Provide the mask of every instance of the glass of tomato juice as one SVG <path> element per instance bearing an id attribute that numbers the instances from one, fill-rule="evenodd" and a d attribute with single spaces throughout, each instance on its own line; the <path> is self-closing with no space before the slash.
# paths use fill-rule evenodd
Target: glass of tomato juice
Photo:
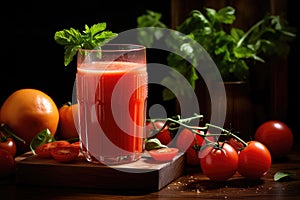
<path id="1" fill-rule="evenodd" d="M 76 92 L 78 107 L 78 130 L 81 147 L 84 156 L 87 161 L 101 164 L 112 165 L 127 163 L 136 161 L 140 159 L 144 149 L 145 126 L 146 120 L 146 104 L 148 93 L 148 76 L 146 66 L 146 47 L 134 44 L 105 44 L 99 49 L 90 50 L 80 49 L 77 55 Z"/>

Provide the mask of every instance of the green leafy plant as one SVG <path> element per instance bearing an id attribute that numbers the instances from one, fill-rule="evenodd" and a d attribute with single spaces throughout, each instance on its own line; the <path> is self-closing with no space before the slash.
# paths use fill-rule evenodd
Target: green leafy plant
<path id="1" fill-rule="evenodd" d="M 81 33 L 80 31 L 73 28 L 68 29 L 64 29 L 60 31 L 57 31 L 54 36 L 54 39 L 58 44 L 63 45 L 65 50 L 64 55 L 64 64 L 65 66 L 69 65 L 73 58 L 77 53 L 79 48 L 88 49 L 101 49 L 102 44 L 103 45 L 118 35 L 117 33 L 114 33 L 110 31 L 106 30 L 106 23 L 104 22 L 102 23 L 95 24 L 90 27 L 87 25 L 85 25 L 85 30 Z"/>
<path id="2" fill-rule="evenodd" d="M 223 81 L 246 81 L 249 76 L 249 69 L 255 62 L 259 62 L 263 63 L 272 56 L 277 56 L 285 58 L 289 52 L 290 46 L 289 42 L 295 39 L 296 35 L 296 31 L 294 27 L 290 27 L 285 19 L 279 16 L 266 14 L 264 18 L 259 21 L 246 31 L 231 26 L 236 18 L 234 8 L 229 6 L 217 10 L 210 8 L 205 8 L 202 12 L 198 10 L 191 11 L 189 16 L 175 29 L 182 33 L 187 37 L 196 41 L 205 49 L 215 63 L 222 77 Z M 190 83 L 192 87 L 195 87 L 195 82 L 198 78 L 198 73 L 194 70 L 194 66 L 198 65 L 201 61 L 196 53 L 192 54 L 188 53 L 184 54 L 190 56 L 194 60 L 192 64 L 186 62 L 186 59 L 171 52 L 167 59 L 169 66 L 173 67 L 183 74 Z M 138 27 L 149 26 L 164 27 L 160 21 L 161 14 L 151 11 L 147 11 L 147 14 L 138 17 Z M 163 96 L 165 100 L 171 99 L 176 97 L 166 90 Z M 180 49 L 187 49 L 188 44 L 182 41 Z M 194 50 L 188 52 L 196 52 L 195 48 Z M 155 37 L 150 35 L 147 37 Z M 192 48 L 190 45 L 188 48 Z"/>
<path id="3" fill-rule="evenodd" d="M 148 27 L 152 27 L 167 28 L 167 26 L 162 22 L 161 21 L 162 14 L 147 10 L 147 13 L 138 17 L 137 20 L 137 27 L 139 28 Z M 138 38 L 141 44 L 143 44 L 147 46 L 151 46 L 152 42 L 160 40 L 163 36 L 163 33 L 160 31 L 156 29 L 150 30 L 149 29 L 146 31 L 142 29 L 139 31 L 138 32 L 139 36 Z M 151 37 L 148 36 L 151 35 Z"/>

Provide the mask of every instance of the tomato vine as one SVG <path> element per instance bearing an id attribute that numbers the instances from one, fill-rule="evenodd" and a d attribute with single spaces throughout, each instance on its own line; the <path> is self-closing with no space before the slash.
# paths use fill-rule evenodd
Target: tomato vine
<path id="1" fill-rule="evenodd" d="M 173 137 L 175 136 L 174 132 L 176 132 L 179 130 L 180 126 L 188 129 L 193 133 L 200 136 L 205 140 L 207 146 L 208 145 L 213 145 L 217 148 L 219 146 L 218 141 L 213 141 L 207 138 L 225 136 L 232 138 L 233 138 L 243 145 L 245 147 L 247 147 L 247 142 L 246 142 L 242 139 L 232 132 L 223 128 L 213 124 L 207 123 L 206 122 L 204 126 L 192 126 L 188 124 L 193 120 L 200 119 L 198 120 L 203 120 L 203 115 L 200 115 L 195 113 L 194 116 L 187 118 L 180 118 L 180 116 L 176 116 L 172 118 L 163 118 L 147 119 L 148 122 L 152 122 L 153 123 L 157 121 L 162 121 L 166 123 L 159 129 L 157 129 L 154 131 L 159 132 L 165 128 L 165 127 L 169 127 L 168 128 L 171 133 L 173 132 Z M 215 128 L 220 130 L 222 132 L 216 134 L 210 133 L 208 136 L 207 132 L 209 128 L 210 127 Z M 152 142 L 152 140 L 146 140 L 146 144 L 148 142 Z M 157 145 L 156 148 L 158 148 Z"/>
<path id="2" fill-rule="evenodd" d="M 212 180 L 217 181 L 224 181 L 230 178 L 237 172 L 242 176 L 249 179 L 258 179 L 265 175 L 270 169 L 272 160 L 270 152 L 263 144 L 258 141 L 245 141 L 233 132 L 213 124 L 207 123 L 201 126 L 190 125 L 190 122 L 197 119 L 203 122 L 203 115 L 194 114 L 194 116 L 182 119 L 178 116 L 172 118 L 160 119 L 162 118 L 147 120 L 152 122 L 161 121 L 165 123 L 160 129 L 154 131 L 160 131 L 168 126 L 169 131 L 174 133 L 173 138 L 177 140 L 174 147 L 174 143 L 167 146 L 167 148 L 177 147 L 181 150 L 186 151 L 187 155 L 193 155 L 190 151 L 190 145 L 195 146 L 194 150 L 199 153 L 197 157 L 192 159 L 197 159 L 204 174 Z M 161 144 L 157 138 L 148 139 L 146 138 L 145 144 L 146 150 L 151 151 L 154 149 L 157 150 L 161 148 L 166 148 L 166 146 Z M 180 135 L 183 134 L 187 134 L 188 131 L 194 135 L 192 137 L 188 132 L 188 135 Z M 196 136 L 203 138 L 203 140 L 199 140 Z M 178 137 L 175 136 L 179 133 Z"/>
<path id="3" fill-rule="evenodd" d="M 1 130 L 2 130 L 8 134 L 10 138 L 11 137 L 13 138 L 17 141 L 19 141 L 25 144 L 25 140 L 24 140 L 16 135 L 10 130 L 6 124 L 2 123 L 0 126 Z"/>

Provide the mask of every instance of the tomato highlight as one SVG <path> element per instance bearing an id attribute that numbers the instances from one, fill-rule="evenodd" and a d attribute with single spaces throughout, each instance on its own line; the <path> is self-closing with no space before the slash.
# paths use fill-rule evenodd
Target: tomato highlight
<path id="1" fill-rule="evenodd" d="M 17 150 L 17 146 L 15 140 L 12 138 L 6 137 L 6 138 L 2 140 L 1 138 L 0 141 L 0 149 L 4 149 L 11 153 L 12 156 L 14 157 L 16 154 Z"/>

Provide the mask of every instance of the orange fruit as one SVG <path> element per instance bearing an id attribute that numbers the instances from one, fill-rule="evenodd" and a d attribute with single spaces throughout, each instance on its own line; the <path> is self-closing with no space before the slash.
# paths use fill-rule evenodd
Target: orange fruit
<path id="1" fill-rule="evenodd" d="M 55 103 L 52 98 L 43 92 L 36 89 L 26 88 L 24 89 L 20 89 L 12 93 L 4 102 L 1 107 L 0 119 L 2 123 L 6 124 L 9 129 L 16 135 L 21 138 L 27 142 L 24 144 L 17 141 L 17 148 L 18 152 L 23 151 L 28 149 L 31 141 L 39 132 L 47 128 L 48 128 L 53 136 L 55 135 L 58 126 L 59 120 L 59 112 L 57 107 Z"/>
<path id="2" fill-rule="evenodd" d="M 76 124 L 78 120 L 77 114 L 78 112 L 78 104 L 71 104 L 71 102 L 67 102 L 66 104 L 62 105 L 59 109 L 59 119 L 58 132 L 57 136 L 62 139 L 65 139 L 78 138 L 78 133 L 76 128 Z"/>

